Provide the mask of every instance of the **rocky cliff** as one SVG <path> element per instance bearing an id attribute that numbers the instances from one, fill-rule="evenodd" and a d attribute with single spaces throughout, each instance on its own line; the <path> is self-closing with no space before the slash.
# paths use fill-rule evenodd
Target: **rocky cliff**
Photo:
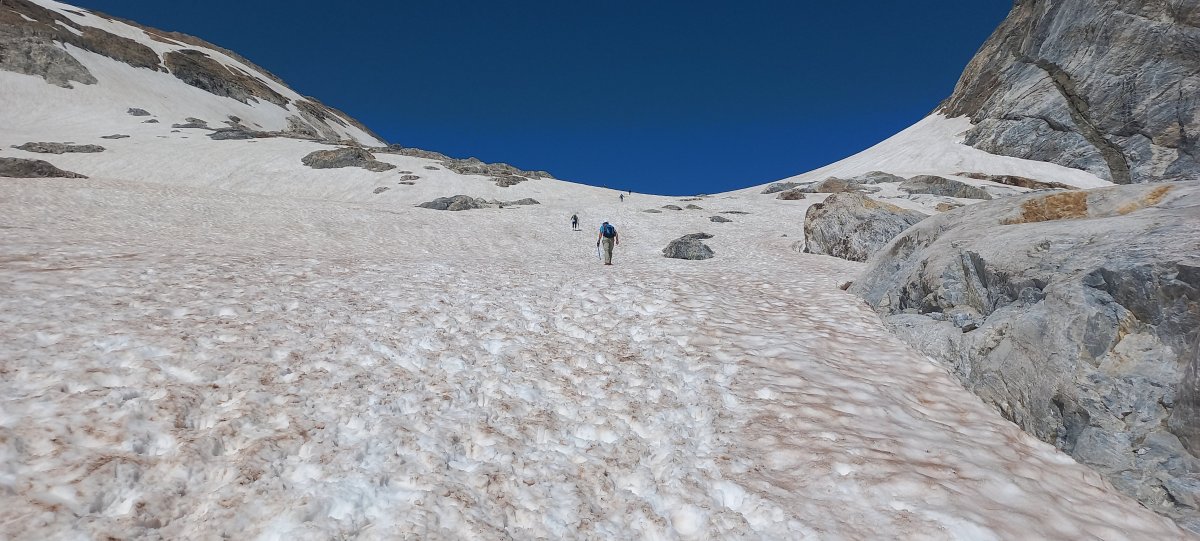
<path id="1" fill-rule="evenodd" d="M 1200 0 L 1017 0 L 1010 14 L 966 68 L 953 94 L 939 110 L 950 117 L 969 116 L 973 125 L 963 142 L 990 153 L 1049 162 L 1084 170 L 1118 184 L 1194 178 L 1200 171 L 1198 139 L 1200 124 L 1197 105 L 1200 86 Z"/>
<path id="2" fill-rule="evenodd" d="M 990 201 L 929 218 L 906 230 L 875 257 L 852 290 L 880 312 L 906 341 L 949 364 L 966 386 L 1028 432 L 1103 473 L 1116 487 L 1192 530 L 1200 531 L 1200 392 L 1198 388 L 1200 324 L 1200 181 L 1033 194 Z"/>

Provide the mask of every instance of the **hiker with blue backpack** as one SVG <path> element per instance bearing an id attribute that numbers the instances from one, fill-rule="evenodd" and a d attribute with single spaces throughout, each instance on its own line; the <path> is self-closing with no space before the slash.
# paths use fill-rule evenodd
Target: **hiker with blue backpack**
<path id="1" fill-rule="evenodd" d="M 614 246 L 619 244 L 619 236 L 614 226 L 607 222 L 603 222 L 600 228 L 597 243 L 598 248 L 603 247 L 603 257 L 604 265 L 612 265 L 612 255 Z"/>

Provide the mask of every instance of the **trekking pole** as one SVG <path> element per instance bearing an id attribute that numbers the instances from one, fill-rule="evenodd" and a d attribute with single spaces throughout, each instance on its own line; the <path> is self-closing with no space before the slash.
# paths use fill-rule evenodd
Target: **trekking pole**
<path id="1" fill-rule="evenodd" d="M 598 261 L 602 261 L 602 259 L 599 242 L 598 244 L 597 242 L 596 249 L 596 256 L 597 254 Z"/>

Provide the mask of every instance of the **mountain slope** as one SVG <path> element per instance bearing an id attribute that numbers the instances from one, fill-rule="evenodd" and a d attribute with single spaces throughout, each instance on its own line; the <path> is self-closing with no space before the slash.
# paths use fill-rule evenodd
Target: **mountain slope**
<path id="1" fill-rule="evenodd" d="M 382 145 L 383 141 L 355 120 L 293 90 L 276 77 L 235 54 L 191 36 L 160 31 L 49 0 L 0 0 L 0 85 L 7 102 L 4 113 L 17 113 L 8 109 L 18 104 L 38 108 L 21 114 L 61 128 L 88 127 L 127 120 L 127 110 L 139 108 L 164 123 L 187 123 L 189 118 L 201 119 L 215 127 L 236 126 L 292 137 L 329 141 L 345 140 L 368 145 Z"/>

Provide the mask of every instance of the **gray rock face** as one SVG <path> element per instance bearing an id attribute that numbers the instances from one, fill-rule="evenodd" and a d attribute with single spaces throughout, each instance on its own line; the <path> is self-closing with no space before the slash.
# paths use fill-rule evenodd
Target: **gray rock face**
<path id="1" fill-rule="evenodd" d="M 711 216 L 709 221 L 716 223 L 729 223 L 733 221 L 733 220 L 726 218 L 722 216 Z"/>
<path id="2" fill-rule="evenodd" d="M 455 196 L 438 198 L 432 201 L 417 205 L 417 207 L 437 210 L 452 211 L 460 211 L 485 208 L 490 204 L 487 201 L 464 195 L 457 195 Z"/>
<path id="3" fill-rule="evenodd" d="M 30 142 L 19 146 L 12 147 L 29 152 L 54 154 L 75 153 L 95 153 L 102 152 L 106 149 L 102 146 L 89 144 L 83 145 L 78 145 L 69 143 L 47 142 Z"/>
<path id="4" fill-rule="evenodd" d="M 0 177 L 19 178 L 87 178 L 86 176 L 60 169 L 45 161 L 13 158 L 0 157 Z"/>
<path id="5" fill-rule="evenodd" d="M 981 188 L 972 186 L 962 182 L 933 175 L 920 175 L 906 181 L 899 186 L 900 189 L 912 194 L 928 194 L 959 198 L 987 200 L 991 200 L 992 196 Z"/>
<path id="6" fill-rule="evenodd" d="M 1200 6 L 1190 1 L 1104 0 L 1019 0 L 1007 18 L 968 65 L 953 94 L 940 110 L 949 116 L 969 116 L 974 124 L 964 142 L 992 153 L 1050 162 L 1083 170 L 1120 184 L 1194 177 L 1199 172 L 1200 140 L 1189 135 L 1200 131 L 1200 110 L 1195 97 L 1200 81 Z"/>
<path id="7" fill-rule="evenodd" d="M 969 211 L 937 215 L 913 227 L 878 254 L 851 290 L 880 312 L 907 342 L 947 363 L 972 391 L 1022 428 L 1101 472 L 1119 489 L 1194 530 L 1200 530 L 1200 513 L 1192 504 L 1199 496 L 1200 459 L 1200 354 L 1196 351 L 1200 321 L 1200 182 L 1032 194 L 976 204 Z"/>
<path id="8" fill-rule="evenodd" d="M 662 250 L 665 257 L 670 258 L 692 260 L 702 260 L 714 257 L 714 251 L 701 241 L 712 237 L 712 235 L 705 233 L 694 233 L 679 238 L 670 242 L 667 247 Z"/>
<path id="9" fill-rule="evenodd" d="M 776 198 L 782 200 L 802 200 L 807 198 L 801 188 L 793 188 L 779 193 Z"/>
<path id="10" fill-rule="evenodd" d="M 302 163 L 315 169 L 326 169 L 350 167 L 358 167 L 377 172 L 387 171 L 395 168 L 394 165 L 376 160 L 374 155 L 365 149 L 358 147 L 346 147 L 332 150 L 315 151 L 302 158 Z"/>
<path id="11" fill-rule="evenodd" d="M 872 199 L 862 194 L 847 192 L 830 195 L 823 203 L 812 204 L 806 212 L 804 227 L 806 247 L 805 253 L 828 255 L 854 261 L 866 261 L 895 237 L 916 223 L 926 218 L 924 214 Z"/>
<path id="12" fill-rule="evenodd" d="M 802 186 L 802 184 L 794 182 L 777 182 L 768 185 L 761 193 L 764 194 L 772 194 Z"/>

